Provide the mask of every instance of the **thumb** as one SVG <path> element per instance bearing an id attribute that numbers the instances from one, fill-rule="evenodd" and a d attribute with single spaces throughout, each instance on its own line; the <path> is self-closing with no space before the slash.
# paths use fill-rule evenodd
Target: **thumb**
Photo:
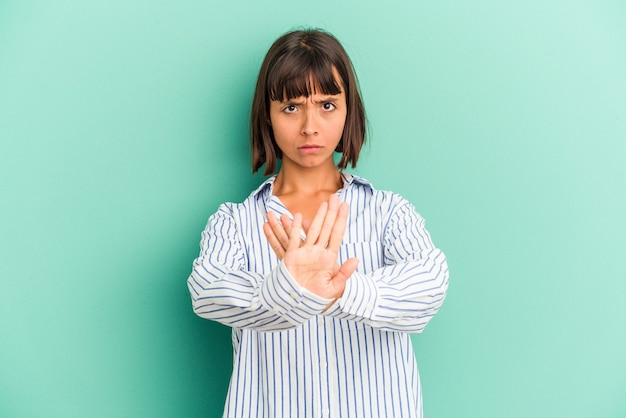
<path id="1" fill-rule="evenodd" d="M 334 281 L 343 282 L 347 281 L 350 277 L 356 270 L 359 263 L 359 258 L 350 258 L 343 263 L 335 274 L 332 279 Z"/>

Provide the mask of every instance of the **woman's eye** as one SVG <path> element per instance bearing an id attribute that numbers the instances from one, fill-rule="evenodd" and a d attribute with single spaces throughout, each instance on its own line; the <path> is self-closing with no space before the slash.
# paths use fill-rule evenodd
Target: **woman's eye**
<path id="1" fill-rule="evenodd" d="M 286 113 L 292 113 L 296 111 L 297 109 L 295 105 L 288 105 L 282 110 Z"/>
<path id="2" fill-rule="evenodd" d="M 323 104 L 323 109 L 327 111 L 329 111 L 335 109 L 335 105 L 334 104 L 330 102 L 327 102 Z"/>

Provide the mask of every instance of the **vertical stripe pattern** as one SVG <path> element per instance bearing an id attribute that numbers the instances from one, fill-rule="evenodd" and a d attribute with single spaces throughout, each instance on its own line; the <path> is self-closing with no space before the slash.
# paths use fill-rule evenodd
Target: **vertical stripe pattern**
<path id="1" fill-rule="evenodd" d="M 233 327 L 234 365 L 224 413 L 225 418 L 255 417 L 264 418 L 295 417 L 309 418 L 344 417 L 385 417 L 422 418 L 422 401 L 419 375 L 409 334 L 421 332 L 444 301 L 448 283 L 448 270 L 444 254 L 433 245 L 422 218 L 406 200 L 394 193 L 376 190 L 366 180 L 343 172 L 344 187 L 338 193 L 342 201 L 350 203 L 348 226 L 341 246 L 338 263 L 355 256 L 360 260 L 358 269 L 347 282 L 343 296 L 322 313 L 330 301 L 301 288 L 274 254 L 263 234 L 267 211 L 291 215 L 277 197 L 272 194 L 274 177 L 267 180 L 241 204 L 225 203 L 210 218 L 202 235 L 200 255 L 194 262 L 188 285 L 196 315 Z"/>

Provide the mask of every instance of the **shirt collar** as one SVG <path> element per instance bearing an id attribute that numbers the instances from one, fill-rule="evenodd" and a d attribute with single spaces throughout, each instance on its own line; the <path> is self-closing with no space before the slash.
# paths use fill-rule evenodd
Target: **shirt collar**
<path id="1" fill-rule="evenodd" d="M 374 189 L 374 188 L 371 183 L 367 180 L 363 178 L 349 173 L 341 172 L 342 180 L 343 178 L 344 188 L 348 188 L 354 184 L 359 184 L 365 186 L 370 189 Z"/>
<path id="2" fill-rule="evenodd" d="M 374 189 L 371 183 L 367 180 L 363 178 L 349 173 L 341 172 L 341 176 L 343 181 L 343 188 L 346 189 L 351 188 L 353 185 L 358 184 L 362 185 L 370 189 Z M 271 198 L 274 184 L 277 175 L 273 175 L 264 181 L 252 194 L 254 197 L 262 195 L 263 199 L 266 201 Z"/>

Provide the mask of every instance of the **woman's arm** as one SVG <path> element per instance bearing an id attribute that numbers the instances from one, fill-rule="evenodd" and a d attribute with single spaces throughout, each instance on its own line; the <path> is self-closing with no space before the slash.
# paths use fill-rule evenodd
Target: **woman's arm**
<path id="1" fill-rule="evenodd" d="M 217 212 L 210 218 L 202 236 L 200 256 L 194 261 L 192 273 L 187 281 L 192 300 L 194 312 L 201 317 L 214 320 L 232 327 L 254 329 L 260 331 L 277 331 L 296 327 L 323 311 L 332 300 L 320 297 L 299 286 L 287 271 L 282 261 L 266 276 L 246 270 L 246 256 L 232 211 L 232 206 L 222 205 Z"/>
<path id="2" fill-rule="evenodd" d="M 344 277 L 340 286 L 336 285 L 338 296 L 332 296 L 335 301 L 323 314 L 364 324 L 384 330 L 420 333 L 438 310 L 444 301 L 448 285 L 448 269 L 445 256 L 441 250 L 435 248 L 429 235 L 424 226 L 424 219 L 416 213 L 412 205 L 395 194 L 395 205 L 389 217 L 382 235 L 383 267 L 370 271 L 365 267 L 379 262 L 371 258 L 380 258 L 376 251 L 351 254 L 347 252 L 343 255 L 346 260 L 345 264 L 355 256 L 359 257 L 361 266 L 366 273 L 358 270 Z M 279 259 L 285 258 L 290 236 L 300 228 L 283 216 L 282 223 L 270 217 L 265 233 Z M 342 236 L 345 229 L 345 219 L 337 219 L 344 225 L 336 232 Z M 329 227 L 336 227 L 336 221 L 332 218 Z M 309 288 L 314 292 L 319 294 L 317 289 Z M 337 260 L 337 251 L 332 256 Z M 286 266 L 291 271 L 290 262 Z"/>
<path id="3" fill-rule="evenodd" d="M 424 219 L 416 213 L 412 205 L 404 201 L 393 212 L 385 230 L 383 239 L 384 261 L 385 266 L 367 274 L 356 272 L 347 280 L 345 289 L 341 298 L 326 311 L 325 315 L 359 322 L 384 330 L 420 333 L 438 310 L 444 301 L 448 285 L 448 269 L 445 256 L 442 251 L 436 248 L 424 226 Z"/>

